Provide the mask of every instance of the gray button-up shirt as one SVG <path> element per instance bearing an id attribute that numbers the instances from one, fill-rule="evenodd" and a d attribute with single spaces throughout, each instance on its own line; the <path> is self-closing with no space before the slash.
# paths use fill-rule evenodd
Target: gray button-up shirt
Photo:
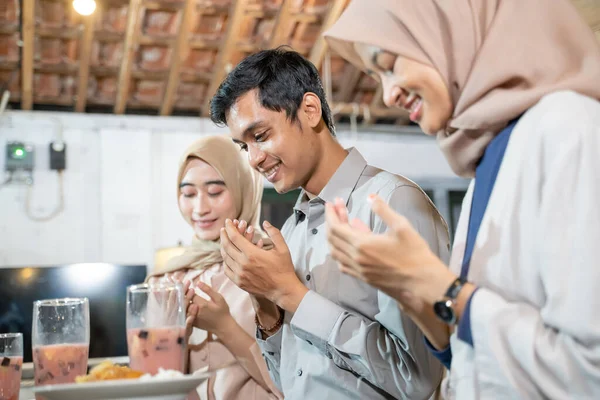
<path id="1" fill-rule="evenodd" d="M 375 232 L 380 233 L 386 230 L 384 223 L 371 212 L 367 199 L 369 194 L 377 193 L 397 211 L 407 217 L 436 253 L 447 263 L 449 252 L 449 238 L 446 224 L 424 192 L 412 181 L 368 165 L 357 150 L 351 149 L 349 154 L 320 194 L 312 200 L 302 191 L 293 213 L 281 230 L 289 247 L 297 275 L 310 290 L 304 297 L 295 314 L 286 313 L 283 327 L 274 335 L 264 340 L 257 330 L 257 340 L 265 358 L 272 378 L 288 399 L 419 399 L 428 399 L 441 380 L 442 366 L 425 347 L 422 333 L 409 318 L 401 313 L 395 300 L 365 283 L 341 272 L 330 255 L 325 232 L 325 202 L 332 202 L 338 197 L 344 200 L 348 208 L 350 218 L 359 218 Z"/>

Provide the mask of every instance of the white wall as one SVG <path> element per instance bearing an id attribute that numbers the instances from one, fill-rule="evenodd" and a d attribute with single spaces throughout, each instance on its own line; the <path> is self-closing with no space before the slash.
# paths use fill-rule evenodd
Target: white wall
<path id="1" fill-rule="evenodd" d="M 58 173 L 49 170 L 48 144 L 57 137 L 61 124 L 67 146 L 67 168 L 64 174 L 65 211 L 49 222 L 35 222 L 27 218 L 24 209 L 26 187 L 22 185 L 8 185 L 0 188 L 0 266 L 51 265 L 80 262 L 105 262 L 150 264 L 156 248 L 175 245 L 178 240 L 189 242 L 191 231 L 180 216 L 176 204 L 175 179 L 178 159 L 185 147 L 201 135 L 225 133 L 208 120 L 197 118 L 125 116 L 34 112 L 9 112 L 0 118 L 0 168 L 4 168 L 5 142 L 17 140 L 34 144 L 36 166 L 32 191 L 33 211 L 35 215 L 47 215 L 57 204 Z M 357 147 L 371 164 L 417 179 L 449 179 L 454 177 L 433 140 L 422 135 L 369 132 L 352 133 L 340 129 L 338 136 L 344 145 Z"/>

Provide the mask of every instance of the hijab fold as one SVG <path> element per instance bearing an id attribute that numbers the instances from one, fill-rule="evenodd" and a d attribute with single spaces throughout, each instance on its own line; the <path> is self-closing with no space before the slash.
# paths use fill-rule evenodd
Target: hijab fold
<path id="1" fill-rule="evenodd" d="M 245 155 L 229 136 L 222 136 L 206 136 L 194 142 L 184 153 L 180 160 L 177 181 L 177 199 L 180 195 L 180 186 L 190 159 L 201 159 L 213 167 L 220 175 L 233 198 L 236 212 L 235 219 L 244 220 L 255 229 L 255 242 L 262 237 L 265 249 L 273 247 L 271 241 L 262 233 L 259 224 L 263 186 L 262 178 L 256 171 L 251 168 Z M 212 241 L 200 239 L 194 235 L 191 246 L 187 247 L 183 254 L 169 260 L 164 267 L 154 271 L 149 276 L 155 276 L 183 269 L 192 269 L 203 270 L 223 261 L 220 251 L 221 247 L 219 239 Z"/>
<path id="2" fill-rule="evenodd" d="M 336 23 L 325 35 L 329 45 L 344 58 L 364 70 L 364 65 L 353 47 L 354 42 L 370 45 L 434 67 L 440 73 L 448 88 L 453 102 L 454 112 L 446 129 L 436 134 L 439 144 L 454 171 L 460 176 L 473 177 L 476 166 L 487 145 L 508 123 L 534 105 L 545 95 L 556 91 L 571 90 L 600 100 L 600 48 L 592 31 L 584 22 L 573 5 L 566 0 L 353 0 Z"/>

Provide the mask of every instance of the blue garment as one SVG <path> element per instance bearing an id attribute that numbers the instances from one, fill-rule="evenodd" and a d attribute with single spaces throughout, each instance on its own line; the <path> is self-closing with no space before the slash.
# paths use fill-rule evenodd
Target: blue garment
<path id="1" fill-rule="evenodd" d="M 452 358 L 452 352 L 450 344 L 442 350 L 437 350 L 425 336 L 424 340 L 426 346 L 433 356 L 439 360 L 446 368 L 446 369 L 450 369 Z"/>
<path id="2" fill-rule="evenodd" d="M 487 146 L 483 155 L 476 168 L 474 188 L 469 219 L 465 251 L 460 276 L 466 278 L 469 271 L 471 258 L 479 228 L 482 220 L 498 174 L 510 136 L 519 119 L 519 117 L 509 123 Z M 470 318 L 471 295 L 466 304 L 463 313 L 458 325 L 458 338 L 463 341 L 473 346 Z M 443 365 L 449 369 L 452 357 L 450 346 L 442 350 L 436 350 L 426 339 L 426 344 L 433 355 L 441 361 Z"/>

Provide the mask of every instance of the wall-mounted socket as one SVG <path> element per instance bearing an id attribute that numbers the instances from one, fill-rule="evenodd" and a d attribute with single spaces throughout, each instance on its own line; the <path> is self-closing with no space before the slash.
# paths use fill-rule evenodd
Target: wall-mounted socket
<path id="1" fill-rule="evenodd" d="M 66 169 L 66 151 L 67 147 L 65 142 L 60 141 L 56 141 L 49 144 L 50 168 L 52 170 L 56 170 L 61 171 Z"/>

